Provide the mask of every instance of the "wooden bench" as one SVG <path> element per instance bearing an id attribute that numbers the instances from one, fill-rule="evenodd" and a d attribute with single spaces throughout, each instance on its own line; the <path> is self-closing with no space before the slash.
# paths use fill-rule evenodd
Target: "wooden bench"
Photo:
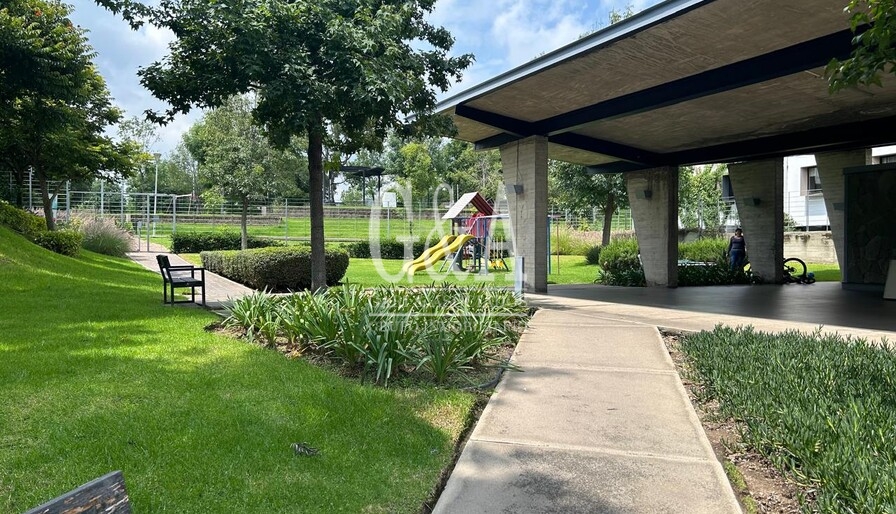
<path id="1" fill-rule="evenodd" d="M 115 471 L 83 485 L 25 513 L 30 514 L 132 514 L 122 472 Z"/>
<path id="2" fill-rule="evenodd" d="M 171 266 L 168 255 L 158 254 L 157 259 L 163 279 L 163 302 L 172 304 L 179 303 L 195 303 L 196 299 L 196 289 L 200 287 L 202 296 L 202 305 L 206 306 L 205 281 L 205 268 L 190 265 L 180 266 Z M 175 301 L 174 288 L 191 288 L 191 300 Z M 168 290 L 169 286 L 171 290 L 171 301 L 168 300 Z M 196 274 L 197 272 L 201 273 L 197 278 Z"/>

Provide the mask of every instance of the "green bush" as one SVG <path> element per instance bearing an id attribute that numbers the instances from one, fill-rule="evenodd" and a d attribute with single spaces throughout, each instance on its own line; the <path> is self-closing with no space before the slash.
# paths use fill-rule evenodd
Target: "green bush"
<path id="1" fill-rule="evenodd" d="M 261 290 L 265 289 L 280 292 L 304 290 L 311 287 L 311 249 L 306 246 L 294 246 L 290 247 L 280 247 L 262 248 L 243 251 L 235 250 L 227 251 L 201 252 L 200 256 L 203 264 L 208 270 L 253 288 Z M 345 274 L 349 263 L 349 255 L 343 248 L 327 247 L 326 252 L 326 276 L 328 285 L 336 285 Z"/>
<path id="2" fill-rule="evenodd" d="M 679 259 L 700 262 L 704 262 L 719 263 L 725 265 L 727 264 L 725 257 L 728 244 L 728 240 L 724 238 L 703 238 L 695 241 L 682 243 L 679 244 Z"/>
<path id="3" fill-rule="evenodd" d="M 173 233 L 171 237 L 173 253 L 198 253 L 206 251 L 241 250 L 241 232 L 231 230 L 221 230 L 212 232 L 195 232 L 185 231 Z M 247 243 L 249 248 L 260 248 L 278 246 L 285 246 L 282 242 L 257 237 L 249 235 Z"/>
<path id="4" fill-rule="evenodd" d="M 82 237 L 80 233 L 69 230 L 59 230 L 57 231 L 46 231 L 37 235 L 35 239 L 35 243 L 47 249 L 60 254 L 70 256 L 77 256 L 82 245 Z"/>
<path id="5" fill-rule="evenodd" d="M 722 415 L 739 422 L 744 442 L 815 493 L 814 504 L 804 506 L 806 512 L 879 513 L 896 511 L 896 409 L 896 352 L 886 345 L 876 346 L 859 339 L 847 339 L 835 334 L 805 334 L 793 331 L 777 334 L 757 332 L 750 328 L 718 328 L 683 338 L 682 347 L 690 362 L 703 400 L 717 400 Z"/>
<path id="6" fill-rule="evenodd" d="M 394 238 L 384 238 L 379 241 L 379 258 L 384 259 L 401 260 L 405 258 L 405 253 L 406 243 L 403 241 L 399 241 Z M 360 258 L 372 258 L 371 241 L 357 241 L 355 242 L 344 244 L 351 257 Z M 425 242 L 416 239 L 411 242 L 411 247 L 412 257 L 419 256 L 426 248 Z M 431 244 L 437 243 L 433 240 Z"/>
<path id="7" fill-rule="evenodd" d="M 708 265 L 678 265 L 678 285 L 683 287 L 690 286 L 707 286 L 718 285 L 749 284 L 753 282 L 753 278 L 751 273 L 742 271 L 732 271 L 727 263 L 716 262 Z"/>
<path id="8" fill-rule="evenodd" d="M 645 286 L 645 279 L 639 256 L 639 248 L 636 238 L 623 237 L 614 239 L 600 251 L 600 257 L 599 261 L 601 269 L 597 281 L 605 285 L 628 286 Z"/>
<path id="9" fill-rule="evenodd" d="M 590 265 L 599 265 L 600 261 L 600 256 L 602 248 L 600 245 L 595 245 L 588 250 L 586 254 L 586 262 Z"/>
<path id="10" fill-rule="evenodd" d="M 129 233 L 116 225 L 114 221 L 103 219 L 87 220 L 80 224 L 79 231 L 83 237 L 82 247 L 86 249 L 94 252 L 117 257 L 124 257 L 126 253 L 130 250 L 130 237 Z"/>
<path id="11" fill-rule="evenodd" d="M 47 230 L 46 221 L 43 217 L 38 216 L 16 207 L 4 201 L 0 200 L 0 224 L 5 225 L 33 241 L 37 235 Z"/>

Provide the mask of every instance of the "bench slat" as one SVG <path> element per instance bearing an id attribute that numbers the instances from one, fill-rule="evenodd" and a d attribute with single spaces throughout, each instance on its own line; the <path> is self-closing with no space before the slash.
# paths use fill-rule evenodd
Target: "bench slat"
<path id="1" fill-rule="evenodd" d="M 132 514 L 122 472 L 115 471 L 110 473 L 85 484 L 25 513 L 26 514 L 122 514 Z"/>

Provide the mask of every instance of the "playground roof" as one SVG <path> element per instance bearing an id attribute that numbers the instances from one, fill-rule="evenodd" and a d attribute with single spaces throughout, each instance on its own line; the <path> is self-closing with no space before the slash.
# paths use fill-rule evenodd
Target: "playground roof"
<path id="1" fill-rule="evenodd" d="M 490 217 L 494 212 L 490 203 L 477 192 L 471 192 L 463 194 L 457 201 L 441 218 L 444 220 L 457 218 L 464 209 L 471 204 L 476 208 L 479 213 Z"/>
<path id="2" fill-rule="evenodd" d="M 830 94 L 824 68 L 832 57 L 847 58 L 853 46 L 849 19 L 843 8 L 845 1 L 819 0 L 668 0 L 441 102 L 437 110 L 453 117 L 458 129 L 457 139 L 473 142 L 480 149 L 493 148 L 531 136 L 547 137 L 550 158 L 591 166 L 595 172 L 623 171 L 669 165 L 726 162 L 889 144 L 896 140 L 896 77 L 888 73 L 882 77 L 883 87 L 857 87 Z"/>

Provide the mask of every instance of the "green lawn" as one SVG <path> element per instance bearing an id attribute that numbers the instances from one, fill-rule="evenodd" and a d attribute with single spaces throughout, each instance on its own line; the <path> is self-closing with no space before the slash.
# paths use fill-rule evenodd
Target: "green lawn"
<path id="1" fill-rule="evenodd" d="M 278 353 L 203 330 L 216 316 L 198 308 L 162 306 L 160 278 L 128 261 L 87 253 L 76 259 L 51 254 L 0 227 L 0 280 L 4 285 L 0 321 L 0 512 L 22 512 L 111 470 L 123 469 L 135 512 L 243 513 L 306 512 L 418 512 L 451 459 L 453 449 L 474 402 L 472 394 L 435 388 L 389 389 L 364 386 L 298 360 L 289 360 Z M 296 457 L 289 446 L 298 441 L 321 449 L 318 457 Z"/>

